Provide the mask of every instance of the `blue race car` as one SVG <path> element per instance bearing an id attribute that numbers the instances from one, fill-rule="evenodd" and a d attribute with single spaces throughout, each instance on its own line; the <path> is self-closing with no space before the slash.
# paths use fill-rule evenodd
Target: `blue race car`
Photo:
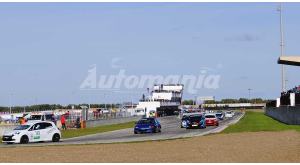
<path id="1" fill-rule="evenodd" d="M 193 128 L 206 128 L 206 124 L 205 117 L 204 115 L 193 115 L 189 116 L 189 117 L 187 121 L 187 125 L 186 129 Z"/>
<path id="2" fill-rule="evenodd" d="M 222 112 L 218 112 L 217 111 L 216 116 L 219 120 L 223 120 L 224 118 L 224 114 Z"/>
<path id="3" fill-rule="evenodd" d="M 157 119 L 155 118 L 143 118 L 139 120 L 136 124 L 134 128 L 134 132 L 135 134 L 142 133 L 154 133 L 161 132 L 161 125 Z"/>

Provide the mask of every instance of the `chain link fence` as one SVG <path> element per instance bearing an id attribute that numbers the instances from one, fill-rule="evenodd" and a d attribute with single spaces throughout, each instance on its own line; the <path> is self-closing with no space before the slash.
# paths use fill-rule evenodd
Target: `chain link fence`
<path id="1" fill-rule="evenodd" d="M 122 111 L 118 109 L 115 110 L 102 111 L 100 110 L 89 110 L 87 115 L 88 117 L 88 121 L 93 120 L 106 120 L 122 118 L 126 118 L 134 116 L 129 112 L 125 111 Z M 75 111 L 70 110 L 65 113 L 66 121 L 66 127 L 69 128 L 80 128 L 80 125 L 83 118 L 82 117 L 82 111 L 79 110 Z M 60 118 L 61 116 L 62 115 L 58 116 L 57 123 L 58 127 L 62 127 L 61 126 Z"/>

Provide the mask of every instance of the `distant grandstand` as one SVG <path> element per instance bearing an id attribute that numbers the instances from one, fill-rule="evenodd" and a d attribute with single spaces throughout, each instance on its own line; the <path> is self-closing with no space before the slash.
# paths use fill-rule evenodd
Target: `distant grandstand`
<path id="1" fill-rule="evenodd" d="M 267 115 L 277 120 L 287 124 L 298 125 L 300 125 L 300 86 L 297 86 L 289 90 L 285 91 L 281 93 L 280 98 L 278 98 L 274 101 L 267 103 L 266 111 L 266 115 Z M 287 65 L 300 66 L 300 56 L 280 56 L 278 60 L 278 64 L 283 64 Z"/>
<path id="2" fill-rule="evenodd" d="M 231 103 L 225 104 L 220 103 L 216 104 L 203 104 L 202 107 L 209 110 L 215 110 L 232 109 L 261 109 L 265 107 L 267 105 L 264 103 L 259 104 L 247 103 Z"/>

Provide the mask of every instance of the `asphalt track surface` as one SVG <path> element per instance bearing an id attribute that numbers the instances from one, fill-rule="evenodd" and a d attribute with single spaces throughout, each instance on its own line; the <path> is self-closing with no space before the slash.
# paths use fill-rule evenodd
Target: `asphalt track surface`
<path id="1" fill-rule="evenodd" d="M 237 111 L 232 118 L 226 118 L 219 122 L 219 126 L 208 126 L 204 129 L 186 129 L 180 127 L 181 120 L 178 116 L 173 116 L 158 118 L 162 126 L 161 133 L 156 133 L 134 134 L 133 128 L 124 129 L 108 132 L 78 137 L 66 139 L 62 139 L 59 143 L 46 142 L 40 143 L 18 144 L 0 144 L 0 147 L 6 147 L 29 146 L 34 146 L 57 145 L 80 144 L 110 143 L 127 142 L 147 141 L 156 140 L 174 139 L 188 137 L 199 136 L 207 134 L 214 132 L 213 131 L 228 125 L 233 122 L 236 122 L 243 114 Z"/>

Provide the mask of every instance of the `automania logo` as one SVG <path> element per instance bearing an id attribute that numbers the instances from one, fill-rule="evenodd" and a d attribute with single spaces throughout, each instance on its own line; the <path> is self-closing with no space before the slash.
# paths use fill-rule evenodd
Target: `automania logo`
<path id="1" fill-rule="evenodd" d="M 198 90 L 203 88 L 208 89 L 218 89 L 221 76 L 217 74 L 208 74 L 207 70 L 204 69 L 200 70 L 198 75 L 169 75 L 165 76 L 159 75 L 127 75 L 125 69 L 119 69 L 118 74 L 112 75 L 97 75 L 97 69 L 95 64 L 91 69 L 88 70 L 88 74 L 81 84 L 80 86 L 80 90 L 120 90 L 125 88 L 129 90 L 136 89 L 144 89 L 153 87 L 154 84 L 183 84 L 185 91 L 191 94 L 196 94 Z"/>

